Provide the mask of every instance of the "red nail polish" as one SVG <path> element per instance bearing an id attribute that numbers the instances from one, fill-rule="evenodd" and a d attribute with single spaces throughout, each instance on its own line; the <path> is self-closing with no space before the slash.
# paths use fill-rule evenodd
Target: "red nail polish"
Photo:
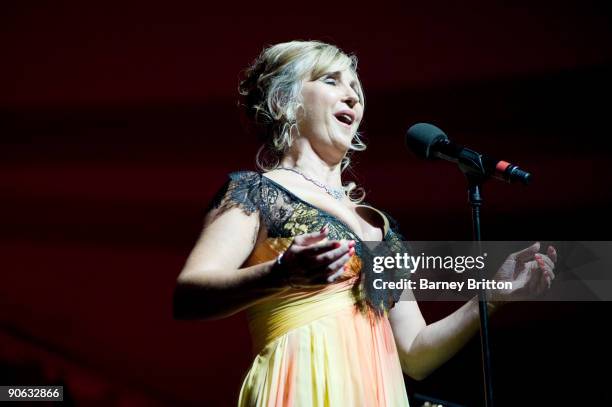
<path id="1" fill-rule="evenodd" d="M 341 244 L 340 242 L 334 242 L 333 246 L 335 247 L 333 248 L 338 248 L 342 245 Z"/>
<path id="2" fill-rule="evenodd" d="M 349 250 L 349 255 L 352 256 L 355 254 L 355 250 L 352 246 Z"/>
<path id="3" fill-rule="evenodd" d="M 353 240 L 349 241 L 348 245 L 350 246 L 348 247 L 352 247 L 351 248 L 355 246 L 355 242 L 356 241 Z"/>

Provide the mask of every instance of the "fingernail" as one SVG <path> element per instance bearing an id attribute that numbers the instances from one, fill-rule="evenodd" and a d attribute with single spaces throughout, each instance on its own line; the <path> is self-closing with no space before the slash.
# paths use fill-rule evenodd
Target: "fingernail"
<path id="1" fill-rule="evenodd" d="M 356 243 L 355 242 L 354 240 L 350 240 L 349 243 L 349 247 L 354 247 Z"/>
<path id="2" fill-rule="evenodd" d="M 355 254 L 355 250 L 354 247 L 351 247 L 349 250 L 349 254 L 351 257 Z"/>
<path id="3" fill-rule="evenodd" d="M 323 234 L 326 230 L 327 232 L 328 224 L 325 225 L 320 229 L 321 234 L 322 232 Z"/>
<path id="4" fill-rule="evenodd" d="M 334 242 L 333 246 L 335 247 L 333 248 L 338 248 L 342 245 L 341 244 L 340 242 Z"/>
<path id="5" fill-rule="evenodd" d="M 349 266 L 350 265 L 346 264 L 343 266 L 343 270 L 345 271 L 349 271 Z"/>

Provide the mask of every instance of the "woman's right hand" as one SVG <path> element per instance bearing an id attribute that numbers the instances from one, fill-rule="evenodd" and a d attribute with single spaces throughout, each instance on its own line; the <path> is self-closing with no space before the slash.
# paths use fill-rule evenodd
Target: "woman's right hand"
<path id="1" fill-rule="evenodd" d="M 334 282 L 343 274 L 346 265 L 350 258 L 355 252 L 355 240 L 326 240 L 330 229 L 326 224 L 320 231 L 301 235 L 295 236 L 291 245 L 279 258 L 272 268 L 272 272 L 283 286 L 289 286 L 294 288 L 319 286 Z"/>

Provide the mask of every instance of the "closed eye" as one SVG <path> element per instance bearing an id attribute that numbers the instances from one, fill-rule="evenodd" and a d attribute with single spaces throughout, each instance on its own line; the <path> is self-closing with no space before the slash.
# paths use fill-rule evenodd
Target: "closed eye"
<path id="1" fill-rule="evenodd" d="M 322 78 L 323 83 L 329 84 L 335 86 L 337 85 L 339 80 L 338 77 L 340 75 L 337 71 L 333 73 L 329 74 L 322 77 Z M 362 97 L 355 84 L 355 82 L 351 82 L 351 87 L 356 94 L 357 94 L 358 102 L 362 104 Z"/>
<path id="2" fill-rule="evenodd" d="M 331 77 L 327 77 L 323 79 L 323 82 L 328 84 L 335 85 L 337 84 L 337 80 L 335 78 Z"/>

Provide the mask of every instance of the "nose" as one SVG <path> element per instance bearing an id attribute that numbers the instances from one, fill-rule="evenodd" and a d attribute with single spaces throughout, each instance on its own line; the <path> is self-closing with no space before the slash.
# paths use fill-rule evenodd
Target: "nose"
<path id="1" fill-rule="evenodd" d="M 351 109 L 358 103 L 360 99 L 358 94 L 351 88 L 350 87 L 342 101 L 348 105 Z"/>

